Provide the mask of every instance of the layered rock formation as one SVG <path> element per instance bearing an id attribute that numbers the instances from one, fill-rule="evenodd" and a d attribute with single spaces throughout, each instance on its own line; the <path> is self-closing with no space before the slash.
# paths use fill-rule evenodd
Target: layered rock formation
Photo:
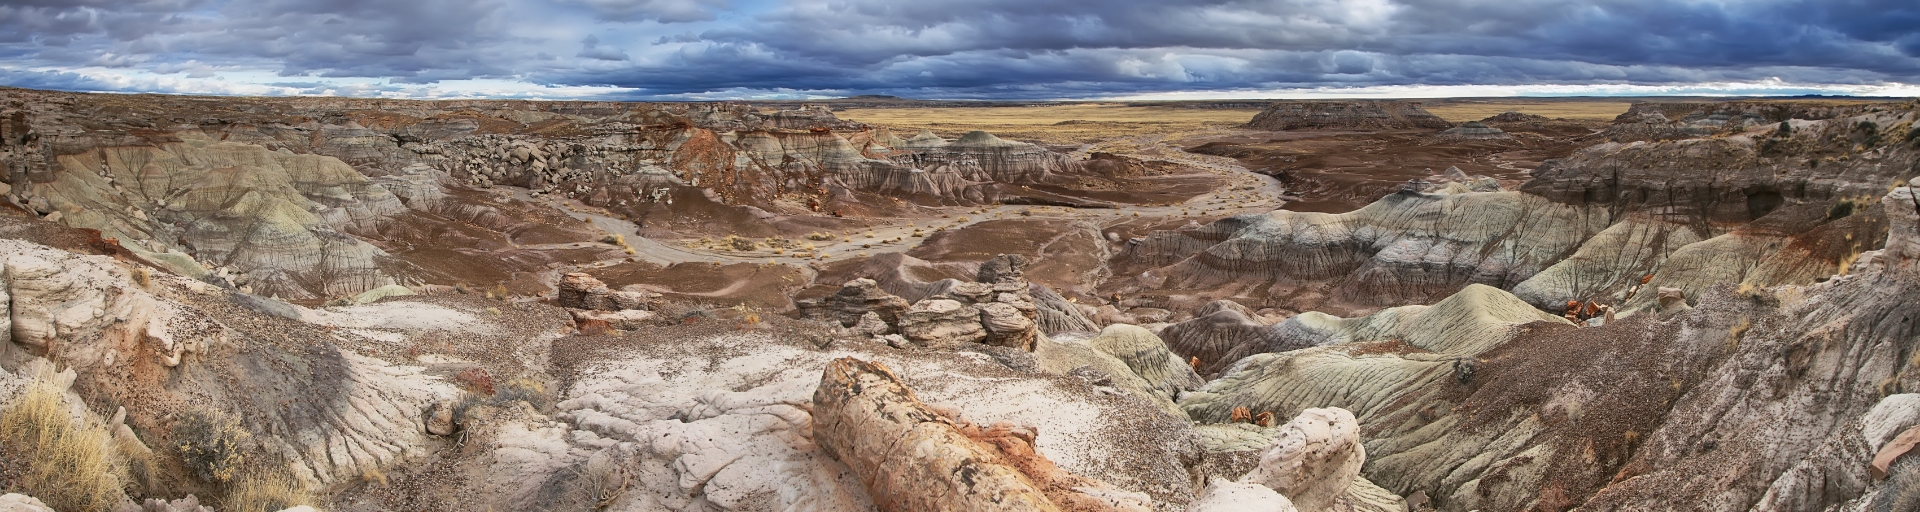
<path id="1" fill-rule="evenodd" d="M 1401 101 L 1294 101 L 1272 103 L 1243 127 L 1251 129 L 1276 131 L 1310 129 L 1345 130 L 1440 130 L 1450 128 L 1452 124 L 1422 109 L 1418 103 Z"/>
<path id="2" fill-rule="evenodd" d="M 1362 311 L 1378 306 L 1431 302 L 1473 283 L 1508 289 L 1541 309 L 1575 300 L 1649 308 L 1655 294 L 1640 292 L 1644 282 L 1681 289 L 1694 298 L 1714 282 L 1738 282 L 1756 286 L 1810 282 L 1839 271 L 1840 265 L 1884 236 L 1878 211 L 1865 207 L 1920 159 L 1911 144 L 1861 143 L 1862 126 L 1902 126 L 1915 116 L 1908 110 L 1888 110 L 1855 117 L 1806 122 L 1792 133 L 1634 144 L 1599 144 L 1542 166 L 1518 192 L 1452 192 L 1414 186 L 1345 215 L 1282 211 L 1224 219 L 1207 226 L 1152 234 L 1129 242 L 1113 263 L 1116 275 L 1140 277 L 1108 284 L 1107 289 L 1124 293 L 1190 294 L 1202 299 L 1234 297 L 1340 311 Z"/>
<path id="3" fill-rule="evenodd" d="M 1072 197 L 1086 171 L 1074 157 L 977 131 L 951 141 L 928 134 L 906 140 L 840 119 L 818 105 L 767 113 L 741 104 L 526 103 L 487 101 L 425 103 L 334 99 L 226 100 L 74 94 L 7 89 L 0 153 L 10 200 L 70 226 L 95 229 L 145 258 L 191 278 L 211 275 L 252 293 L 295 299 L 346 297 L 385 285 L 509 284 L 520 294 L 553 284 L 547 264 L 618 258 L 618 246 L 590 257 L 556 244 L 597 240 L 608 227 L 529 199 L 557 196 L 576 199 L 628 220 L 641 233 L 656 236 L 723 232 L 757 236 L 793 235 L 847 223 L 837 217 L 897 211 L 896 197 L 927 204 L 1022 202 L 1110 204 L 1110 200 Z M 526 188 L 527 194 L 482 192 L 500 185 Z"/>

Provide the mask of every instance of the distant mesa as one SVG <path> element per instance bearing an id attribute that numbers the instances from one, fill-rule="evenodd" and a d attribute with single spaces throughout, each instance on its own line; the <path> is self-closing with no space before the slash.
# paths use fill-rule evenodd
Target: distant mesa
<path id="1" fill-rule="evenodd" d="M 1508 111 L 1503 113 L 1485 118 L 1480 121 L 1482 123 L 1530 123 L 1547 122 L 1552 119 L 1544 116 L 1523 113 L 1515 111 Z"/>
<path id="2" fill-rule="evenodd" d="M 1512 139 L 1510 135 L 1499 129 L 1489 126 L 1478 121 L 1468 121 L 1459 126 L 1444 131 L 1438 136 L 1443 139 L 1462 140 L 1493 140 Z"/>
<path id="3" fill-rule="evenodd" d="M 998 146 L 1014 146 L 1023 145 L 1020 143 L 1007 141 L 996 136 L 988 132 L 979 130 L 976 130 L 966 133 L 952 144 L 959 146 L 977 147 Z"/>
<path id="4" fill-rule="evenodd" d="M 892 100 L 905 101 L 909 99 L 891 95 L 856 95 L 840 98 L 844 100 Z"/>
<path id="5" fill-rule="evenodd" d="M 1273 131 L 1311 129 L 1379 131 L 1398 130 L 1440 130 L 1453 127 L 1451 123 L 1425 110 L 1416 102 L 1394 101 L 1298 101 L 1273 103 L 1253 118 L 1244 128 Z"/>

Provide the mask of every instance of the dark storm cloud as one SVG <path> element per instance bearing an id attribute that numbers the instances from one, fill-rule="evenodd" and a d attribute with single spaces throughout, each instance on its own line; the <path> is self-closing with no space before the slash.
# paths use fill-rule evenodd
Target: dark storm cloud
<path id="1" fill-rule="evenodd" d="M 87 66 L 206 75 L 209 69 L 245 68 L 304 77 L 376 77 L 407 85 L 476 78 L 520 80 L 555 86 L 612 86 L 631 89 L 631 97 L 782 90 L 962 97 L 1039 97 L 1094 96 L 1142 92 L 1393 85 L 1680 84 L 1777 80 L 1798 84 L 1920 83 L 1920 5 L 1910 0 L 1593 0 L 1579 1 L 1511 0 L 792 0 L 781 2 L 746 0 L 262 0 L 0 1 L 0 65 L 64 69 Z"/>
<path id="2" fill-rule="evenodd" d="M 492 19 L 502 0 L 338 0 L 322 1 L 288 0 L 207 1 L 195 0 L 30 0 L 0 3 L 0 53 L 29 55 L 27 65 L 120 67 L 145 62 L 175 62 L 191 60 L 229 64 L 269 66 L 282 75 L 376 77 L 415 80 L 426 74 L 449 79 L 510 73 L 510 67 L 488 62 L 473 40 L 498 40 L 499 21 Z"/>
<path id="3" fill-rule="evenodd" d="M 626 22 L 651 20 L 667 23 L 679 23 L 715 20 L 717 11 L 726 8 L 726 2 L 718 0 L 559 0 L 563 3 L 583 6 L 589 9 L 596 20 Z"/>

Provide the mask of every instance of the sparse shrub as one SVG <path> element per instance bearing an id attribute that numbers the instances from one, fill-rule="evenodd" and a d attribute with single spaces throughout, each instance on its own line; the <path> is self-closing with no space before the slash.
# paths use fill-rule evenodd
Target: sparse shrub
<path id="1" fill-rule="evenodd" d="M 453 290 L 459 294 L 466 294 L 470 293 L 470 289 L 468 287 L 465 282 L 455 283 Z"/>
<path id="2" fill-rule="evenodd" d="M 540 382 L 528 379 L 520 378 L 511 380 L 501 387 L 499 391 L 493 395 L 492 402 L 498 404 L 516 401 L 526 401 L 530 403 L 545 395 L 545 386 Z"/>
<path id="3" fill-rule="evenodd" d="M 1791 125 L 1788 121 L 1782 121 L 1774 132 L 1774 136 L 1779 137 L 1789 137 L 1793 134 L 1793 129 Z"/>
<path id="4" fill-rule="evenodd" d="M 832 234 L 820 232 L 814 232 L 807 235 L 808 240 L 823 241 L 833 239 Z"/>
<path id="5" fill-rule="evenodd" d="M 1855 131 L 1859 133 L 1858 137 L 1862 146 L 1869 148 L 1876 146 L 1881 140 L 1881 135 L 1878 124 L 1872 121 L 1864 120 L 1855 125 Z"/>
<path id="6" fill-rule="evenodd" d="M 259 474 L 250 474 L 234 482 L 228 489 L 220 503 L 222 512 L 270 512 L 312 503 L 312 498 L 298 481 L 290 476 L 275 471 Z M 380 475 L 381 482 L 385 481 L 384 475 Z"/>
<path id="7" fill-rule="evenodd" d="M 124 468 L 116 462 L 110 450 L 110 436 L 105 428 L 72 419 L 59 391 L 43 379 L 32 384 L 13 406 L 0 415 L 0 454 L 25 464 L 24 469 L 17 473 L 8 490 L 21 492 L 38 498 L 56 510 L 109 510 L 121 500 Z"/>
<path id="8" fill-rule="evenodd" d="M 599 240 L 603 243 L 614 245 L 620 245 L 624 246 L 625 244 L 624 236 L 620 234 L 611 234 Z"/>
<path id="9" fill-rule="evenodd" d="M 608 507 L 621 497 L 629 487 L 631 481 L 626 471 L 611 457 L 590 457 L 582 466 L 574 470 L 576 478 L 575 482 L 580 492 L 593 503 L 592 508 L 596 510 Z"/>
<path id="10" fill-rule="evenodd" d="M 149 287 L 151 283 L 151 269 L 144 267 L 135 267 L 131 273 L 132 280 L 138 285 L 143 288 Z"/>
<path id="11" fill-rule="evenodd" d="M 623 250 L 624 253 L 628 255 L 634 255 L 638 253 L 634 248 L 630 247 L 625 247 Z"/>
<path id="12" fill-rule="evenodd" d="M 232 481 L 246 463 L 245 450 L 251 436 L 233 417 L 217 411 L 191 410 L 183 415 L 173 432 L 176 447 L 180 453 L 184 464 L 195 476 L 205 481 L 218 483 Z"/>
<path id="13" fill-rule="evenodd" d="M 497 308 L 493 307 L 489 307 L 484 310 L 489 316 L 501 316 L 501 311 Z"/>
<path id="14" fill-rule="evenodd" d="M 488 299 L 501 300 L 507 300 L 511 295 L 510 291 L 502 284 L 497 284 L 494 287 L 489 289 L 486 295 Z"/>
<path id="15" fill-rule="evenodd" d="M 1836 220 L 1852 215 L 1858 206 L 1853 198 L 1848 198 L 1835 202 L 1830 208 L 1827 216 L 1829 220 Z"/>

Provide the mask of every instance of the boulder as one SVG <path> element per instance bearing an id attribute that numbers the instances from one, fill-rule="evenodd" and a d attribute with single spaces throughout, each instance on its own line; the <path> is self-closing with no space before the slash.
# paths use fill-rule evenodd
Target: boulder
<path id="1" fill-rule="evenodd" d="M 561 278 L 558 288 L 558 302 L 561 307 L 573 309 L 607 309 L 606 298 L 610 291 L 607 285 L 598 279 L 584 273 L 568 273 Z"/>
<path id="2" fill-rule="evenodd" d="M 867 490 L 877 509 L 884 511 L 956 511 L 1149 510 L 1143 496 L 1116 490 L 1102 482 L 1062 471 L 1033 449 L 1037 433 L 1033 428 L 1002 424 L 982 428 L 938 414 L 917 398 L 886 366 L 849 357 L 830 361 L 813 396 L 813 441 L 827 454 L 853 470 Z"/>
<path id="3" fill-rule="evenodd" d="M 602 321 L 606 327 L 619 330 L 635 330 L 644 327 L 655 318 L 654 312 L 640 310 L 603 311 L 575 309 L 569 311 L 577 325 L 601 325 Z"/>
<path id="4" fill-rule="evenodd" d="M 987 333 L 983 343 L 991 345 L 1010 347 L 1028 351 L 1032 351 L 1038 331 L 1036 323 L 1013 306 L 1005 303 L 995 302 L 976 306 L 981 313 L 980 322 Z"/>
<path id="5" fill-rule="evenodd" d="M 451 404 L 443 402 L 436 404 L 429 409 L 424 425 L 427 432 L 434 435 L 445 436 L 453 434 L 455 430 L 453 411 Z"/>
<path id="6" fill-rule="evenodd" d="M 16 493 L 0 494 L 0 512 L 54 512 L 53 509 L 34 497 Z"/>
<path id="7" fill-rule="evenodd" d="M 1270 488 L 1259 484 L 1236 482 L 1216 477 L 1210 481 L 1206 488 L 1186 510 L 1190 512 L 1294 512 L 1298 510 L 1287 498 Z"/>
<path id="8" fill-rule="evenodd" d="M 878 313 L 869 311 L 861 316 L 852 328 L 856 333 L 865 334 L 871 336 L 880 336 L 892 333 L 894 329 L 881 318 Z"/>
<path id="9" fill-rule="evenodd" d="M 1264 485 L 1288 497 L 1294 505 L 1304 510 L 1331 510 L 1336 500 L 1344 494 L 1359 476 L 1360 468 L 1366 459 L 1364 447 L 1359 443 L 1359 425 L 1352 413 L 1340 408 L 1308 409 L 1280 428 L 1279 435 L 1260 457 L 1259 466 L 1241 478 L 1240 482 Z"/>
<path id="10" fill-rule="evenodd" d="M 815 301 L 798 301 L 796 305 L 802 317 L 836 323 L 844 327 L 853 327 L 868 313 L 876 314 L 886 325 L 898 325 L 901 314 L 909 310 L 910 304 L 904 299 L 881 290 L 877 282 L 871 279 L 862 278 L 846 282 L 839 291 Z"/>
<path id="11" fill-rule="evenodd" d="M 1024 270 L 1031 261 L 1024 256 L 1016 254 L 1002 254 L 988 260 L 979 267 L 976 277 L 977 282 L 992 284 L 1010 283 L 1023 280 Z"/>
<path id="12" fill-rule="evenodd" d="M 902 334 L 917 345 L 931 347 L 950 347 L 963 343 L 980 342 L 988 336 L 986 330 L 981 323 L 981 313 L 979 309 L 950 299 L 929 299 L 916 303 L 899 317 L 897 326 Z"/>

